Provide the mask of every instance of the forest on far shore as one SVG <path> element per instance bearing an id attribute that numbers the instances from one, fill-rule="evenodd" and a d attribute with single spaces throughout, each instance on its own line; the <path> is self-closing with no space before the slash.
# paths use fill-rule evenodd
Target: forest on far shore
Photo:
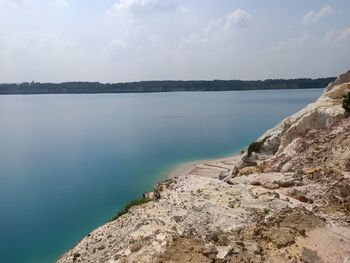
<path id="1" fill-rule="evenodd" d="M 5 84 L 0 84 L 0 94 L 70 94 L 93 93 L 136 93 L 159 92 L 192 91 L 223 91 L 246 90 L 265 90 L 288 89 L 302 89 L 323 88 L 336 79 L 333 77 L 325 78 L 311 79 L 307 78 L 291 79 L 273 79 L 249 81 L 237 80 L 218 80 L 206 81 L 202 80 L 196 81 L 144 81 L 136 82 L 114 83 L 86 82 L 73 82 L 51 83 L 29 82 Z"/>

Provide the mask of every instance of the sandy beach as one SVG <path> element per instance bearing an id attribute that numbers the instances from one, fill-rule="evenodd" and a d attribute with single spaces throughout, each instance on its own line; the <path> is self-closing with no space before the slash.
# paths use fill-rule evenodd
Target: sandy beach
<path id="1" fill-rule="evenodd" d="M 223 172 L 229 171 L 232 167 L 235 164 L 241 159 L 242 155 L 237 154 L 230 157 L 223 158 L 219 159 L 199 160 L 178 165 L 175 169 L 170 172 L 168 178 L 172 178 L 189 175 L 196 175 L 214 178 L 219 176 Z"/>

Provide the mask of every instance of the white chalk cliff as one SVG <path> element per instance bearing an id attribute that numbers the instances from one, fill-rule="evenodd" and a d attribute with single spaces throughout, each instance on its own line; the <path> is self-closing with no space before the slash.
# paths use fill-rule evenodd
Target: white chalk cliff
<path id="1" fill-rule="evenodd" d="M 326 90 L 317 101 L 309 105 L 292 116 L 288 117 L 275 127 L 265 133 L 259 140 L 267 139 L 262 147 L 261 151 L 270 154 L 277 152 L 281 153 L 287 145 L 291 143 L 294 139 L 309 129 L 320 129 L 328 127 L 333 123 L 343 118 L 346 114 L 341 102 L 344 96 L 347 95 L 350 90 L 350 71 L 343 74 L 327 86 Z"/>
<path id="2" fill-rule="evenodd" d="M 185 171 L 183 175 L 166 180 L 156 185 L 153 192 L 146 194 L 146 199 L 144 203 L 130 208 L 127 213 L 93 231 L 59 259 L 58 263 L 79 262 L 107 262 L 112 263 L 133 262 L 309 262 L 350 263 L 350 117 L 342 106 L 343 96 L 350 92 L 350 70 L 327 87 L 323 95 L 317 100 L 261 136 L 262 146 L 250 156 L 244 155 L 234 158 L 198 163 Z"/>

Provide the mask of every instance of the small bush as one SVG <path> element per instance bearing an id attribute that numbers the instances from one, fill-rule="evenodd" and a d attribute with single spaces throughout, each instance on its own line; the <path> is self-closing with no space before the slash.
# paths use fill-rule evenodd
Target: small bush
<path id="1" fill-rule="evenodd" d="M 133 200 L 129 202 L 129 203 L 125 205 L 125 207 L 114 216 L 111 221 L 113 221 L 117 219 L 121 216 L 127 213 L 131 207 L 136 206 L 137 206 L 141 205 L 150 201 L 150 200 L 145 198 L 141 198 L 139 199 Z"/>
<path id="2" fill-rule="evenodd" d="M 249 158 L 251 156 L 253 152 L 259 153 L 261 148 L 265 142 L 269 137 L 265 137 L 263 140 L 251 143 L 248 147 L 247 153 Z"/>
<path id="3" fill-rule="evenodd" d="M 350 113 L 350 91 L 346 96 L 345 95 L 343 99 L 343 103 L 342 105 L 346 112 L 349 113 Z"/>

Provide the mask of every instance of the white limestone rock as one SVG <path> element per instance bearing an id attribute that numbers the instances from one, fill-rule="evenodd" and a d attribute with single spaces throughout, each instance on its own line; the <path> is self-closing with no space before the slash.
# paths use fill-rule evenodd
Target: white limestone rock
<path id="1" fill-rule="evenodd" d="M 263 145 L 261 149 L 261 153 L 268 154 L 280 153 L 296 138 L 307 130 L 310 129 L 320 129 L 329 127 L 331 124 L 344 118 L 345 112 L 344 108 L 342 106 L 342 99 L 350 90 L 350 83 L 343 83 L 345 84 L 336 85 L 325 91 L 325 93 L 316 101 L 295 114 L 285 119 L 275 127 L 269 130 L 257 140 L 261 142 L 264 138 L 268 137 Z M 350 76 L 350 70 L 345 76 L 340 79 L 345 80 Z"/>

